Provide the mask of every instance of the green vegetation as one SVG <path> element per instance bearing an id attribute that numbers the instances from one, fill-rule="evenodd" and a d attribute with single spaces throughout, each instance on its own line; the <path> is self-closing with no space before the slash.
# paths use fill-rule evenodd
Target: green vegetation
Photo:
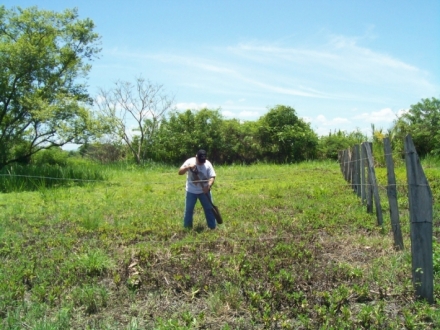
<path id="1" fill-rule="evenodd" d="M 107 168 L 81 157 L 70 157 L 67 152 L 57 148 L 51 148 L 53 149 L 43 150 L 37 154 L 32 158 L 31 165 L 11 165 L 3 167 L 0 171 L 0 192 L 29 191 L 37 190 L 42 191 L 46 189 L 74 185 L 81 186 L 92 183 L 107 180 L 110 174 Z"/>
<path id="2" fill-rule="evenodd" d="M 60 146 L 73 141 L 84 141 L 91 133 L 96 134 L 99 122 L 93 120 L 93 115 L 85 105 L 90 102 L 85 83 L 77 81 L 85 78 L 91 67 L 88 62 L 94 59 L 100 49 L 98 48 L 99 36 L 93 31 L 94 27 L 93 21 L 89 19 L 79 20 L 77 10 L 66 10 L 62 13 L 40 10 L 36 7 L 7 9 L 1 5 L 0 12 L 0 168 L 12 163 L 28 163 L 32 155 L 51 146 Z"/>
<path id="3" fill-rule="evenodd" d="M 0 327 L 7 329 L 78 329 L 305 329 L 328 328 L 434 329 L 440 327 L 439 303 L 440 229 L 438 221 L 439 204 L 434 205 L 434 223 L 435 306 L 414 299 L 411 272 L 408 212 L 405 194 L 405 173 L 403 169 L 396 170 L 399 186 L 399 204 L 406 251 L 394 251 L 389 222 L 385 189 L 381 189 L 385 219 L 383 228 L 377 227 L 375 217 L 368 213 L 343 179 L 338 164 L 331 162 L 307 162 L 295 165 L 216 166 L 218 177 L 214 191 L 214 197 L 226 222 L 214 231 L 207 230 L 201 207 L 196 208 L 194 231 L 183 231 L 182 226 L 184 180 L 179 178 L 175 166 L 140 166 L 101 167 L 106 174 L 106 181 L 58 188 L 0 194 Z M 425 169 L 437 202 L 440 195 L 438 166 Z M 386 172 L 380 167 L 376 173 L 383 186 Z"/>
<path id="4" fill-rule="evenodd" d="M 393 135 L 395 135 L 397 139 L 403 139 L 407 134 L 411 134 L 415 146 L 420 156 L 433 155 L 440 155 L 440 134 L 439 130 L 440 122 L 440 99 L 434 98 L 429 99 L 427 98 L 411 106 L 407 113 L 403 114 L 395 123 L 391 131 Z"/>
<path id="5" fill-rule="evenodd" d="M 40 10 L 36 7 L 7 9 L 0 5 L 0 243 L 0 326 L 5 329 L 264 329 L 369 328 L 400 329 L 440 328 L 440 315 L 436 307 L 414 299 L 409 248 L 399 253 L 393 249 L 385 205 L 385 226 L 379 229 L 372 214 L 368 214 L 343 179 L 335 161 L 338 151 L 368 139 L 359 132 L 334 132 L 320 138 L 292 107 L 278 104 L 256 121 L 225 120 L 218 110 L 206 109 L 167 113 L 173 100 L 162 93 L 162 87 L 138 78 L 136 84 L 118 82 L 112 91 L 101 91 L 98 117 L 90 110 L 91 100 L 83 80 L 91 68 L 89 63 L 99 52 L 99 38 L 90 19 L 79 20 L 77 10 L 67 10 L 62 13 Z M 383 165 L 382 140 L 389 136 L 398 161 L 403 137 L 410 132 L 421 156 L 427 156 L 424 162 L 434 196 L 434 261 L 436 306 L 440 296 L 440 228 L 438 223 L 440 186 L 439 161 L 439 100 L 431 98 L 416 104 L 385 133 L 372 127 L 373 152 L 378 166 Z M 190 232 L 182 229 L 184 183 L 177 175 L 177 168 L 166 164 L 179 164 L 199 148 L 206 149 L 218 172 L 214 196 L 226 223 L 214 231 L 205 230 L 204 217 L 199 209 L 195 215 L 196 228 Z M 399 184 L 399 203 L 405 246 L 409 246 L 408 204 L 404 169 L 396 170 Z M 67 153 L 58 148 L 70 142 L 82 143 L 79 152 Z M 125 119 L 128 113 L 136 118 L 137 132 L 128 132 Z M 385 187 L 385 169 L 379 167 L 376 175 Z"/>

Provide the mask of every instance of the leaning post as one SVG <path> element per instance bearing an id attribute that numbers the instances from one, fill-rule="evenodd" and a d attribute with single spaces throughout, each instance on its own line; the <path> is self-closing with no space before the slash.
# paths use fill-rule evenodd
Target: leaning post
<path id="1" fill-rule="evenodd" d="M 394 163 L 392 157 L 392 152 L 389 138 L 384 138 L 384 151 L 386 163 L 387 171 L 387 179 L 388 183 L 387 188 L 387 193 L 390 209 L 390 214 L 392 230 L 394 239 L 394 244 L 397 250 L 403 250 L 404 248 L 403 240 L 400 223 L 398 207 L 396 181 L 394 167 Z"/>
<path id="2" fill-rule="evenodd" d="M 406 135 L 404 143 L 405 147 L 405 158 L 407 171 L 408 191 L 410 218 L 410 229 L 412 260 L 412 275 L 417 297 L 425 299 L 430 303 L 434 303 L 433 286 L 433 259 L 432 238 L 433 234 L 432 223 L 433 216 L 432 193 L 420 162 L 412 140 L 410 135 Z"/>
<path id="3" fill-rule="evenodd" d="M 374 167 L 374 163 L 372 153 L 372 149 L 370 144 L 369 143 L 365 143 L 366 153 L 367 154 L 368 168 L 369 177 L 371 186 L 373 190 L 374 203 L 376 207 L 376 211 L 377 223 L 380 226 L 384 225 L 383 224 L 383 219 L 382 210 L 381 206 L 379 193 L 377 183 Z"/>

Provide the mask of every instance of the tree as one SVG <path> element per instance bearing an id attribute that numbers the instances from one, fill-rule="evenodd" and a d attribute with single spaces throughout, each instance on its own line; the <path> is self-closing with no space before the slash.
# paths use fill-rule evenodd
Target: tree
<path id="1" fill-rule="evenodd" d="M 261 150 L 258 138 L 257 139 L 258 126 L 256 121 L 249 121 L 241 122 L 236 119 L 222 120 L 221 131 L 222 141 L 220 157 L 219 161 L 222 163 L 238 163 L 242 164 L 251 163 L 258 160 Z"/>
<path id="2" fill-rule="evenodd" d="M 419 155 L 422 156 L 429 154 L 440 155 L 440 100 L 435 98 L 428 99 L 427 98 L 416 104 L 410 107 L 409 111 L 396 120 L 393 130 L 401 142 L 407 134 L 411 134 L 414 144 Z"/>
<path id="3" fill-rule="evenodd" d="M 271 161 L 280 163 L 285 162 L 291 162 L 314 158 L 316 155 L 318 140 L 317 136 L 310 127 L 310 125 L 296 115 L 296 111 L 292 108 L 288 106 L 279 105 L 269 110 L 268 113 L 259 119 L 259 137 L 265 159 Z"/>
<path id="4" fill-rule="evenodd" d="M 50 11 L 40 10 L 36 7 L 25 9 L 18 8 L 9 10 L 0 5 L 0 168 L 8 164 L 19 161 L 28 162 L 32 155 L 43 149 L 47 149 L 54 146 L 61 146 L 69 142 L 80 142 L 90 134 L 93 127 L 93 117 L 86 107 L 90 100 L 84 83 L 78 82 L 79 78 L 85 78 L 91 67 L 87 62 L 93 59 L 98 53 L 99 35 L 93 32 L 94 24 L 90 19 L 80 20 L 76 9 L 57 13 Z"/>
<path id="5" fill-rule="evenodd" d="M 358 130 L 348 133 L 344 131 L 339 130 L 332 132 L 334 133 L 330 132 L 327 136 L 322 136 L 319 138 L 318 149 L 318 158 L 323 159 L 329 159 L 338 160 L 338 152 L 345 149 L 350 148 L 357 144 L 367 141 L 367 136 Z"/>
<path id="6" fill-rule="evenodd" d="M 112 141 L 108 142 L 104 140 L 99 143 L 94 143 L 90 144 L 88 143 L 84 144 L 79 148 L 79 152 L 82 157 L 90 158 L 90 159 L 98 161 L 103 164 L 115 162 L 119 161 L 124 159 L 126 146 L 125 145 L 112 143 Z"/>
<path id="7" fill-rule="evenodd" d="M 118 81 L 113 89 L 108 90 L 100 89 L 96 102 L 99 109 L 107 121 L 109 134 L 118 140 L 122 140 L 128 147 L 134 156 L 136 163 L 140 164 L 146 157 L 146 153 L 153 144 L 153 140 L 156 134 L 162 120 L 167 112 L 172 109 L 173 99 L 164 93 L 164 89 L 162 85 L 154 84 L 140 77 L 134 83 Z"/>
<path id="8" fill-rule="evenodd" d="M 185 160 L 188 156 L 196 153 L 198 149 L 205 149 L 208 153 L 210 161 L 217 161 L 221 158 L 220 154 L 222 149 L 223 141 L 221 132 L 222 118 L 218 110 L 211 110 L 206 108 L 197 111 L 187 110 L 183 112 L 173 112 L 168 119 L 164 120 L 160 128 L 160 132 L 155 150 L 156 150 L 156 160 L 168 161 L 173 163 L 177 163 Z"/>

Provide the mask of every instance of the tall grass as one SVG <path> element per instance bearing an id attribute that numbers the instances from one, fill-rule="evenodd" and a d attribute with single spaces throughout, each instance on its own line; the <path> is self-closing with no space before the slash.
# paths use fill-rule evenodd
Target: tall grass
<path id="1" fill-rule="evenodd" d="M 24 166 L 16 165 L 4 167 L 0 172 L 0 192 L 8 193 L 8 192 L 31 191 L 35 191 L 40 189 L 44 189 L 77 185 L 81 186 L 93 182 L 108 180 L 109 175 L 104 166 L 96 165 L 69 165 L 65 166 L 53 165 L 41 165 L 37 166 L 33 165 Z"/>

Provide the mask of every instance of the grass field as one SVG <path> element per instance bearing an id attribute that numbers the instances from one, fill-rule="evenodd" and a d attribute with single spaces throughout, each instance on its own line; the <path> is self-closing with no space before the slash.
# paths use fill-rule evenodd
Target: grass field
<path id="1" fill-rule="evenodd" d="M 403 252 L 394 251 L 385 189 L 381 189 L 384 214 L 384 227 L 377 227 L 374 213 L 370 214 L 343 179 L 337 163 L 311 163 L 294 165 L 264 165 L 215 167 L 218 176 L 213 191 L 214 200 L 222 213 L 225 222 L 214 231 L 208 230 L 200 204 L 196 207 L 193 230 L 187 232 L 182 228 L 185 176 L 177 176 L 177 168 L 162 166 L 144 168 L 128 167 L 121 168 L 101 167 L 104 181 L 88 182 L 84 185 L 0 194 L 0 328 L 9 329 L 337 329 L 440 329 L 440 229 L 439 220 L 440 170 L 434 166 L 426 170 L 434 195 L 434 229 L 435 305 L 415 300 L 411 277 L 408 207 L 404 169 L 398 169 L 399 203 L 405 248 Z M 386 171 L 378 168 L 377 177 L 385 187 Z"/>

